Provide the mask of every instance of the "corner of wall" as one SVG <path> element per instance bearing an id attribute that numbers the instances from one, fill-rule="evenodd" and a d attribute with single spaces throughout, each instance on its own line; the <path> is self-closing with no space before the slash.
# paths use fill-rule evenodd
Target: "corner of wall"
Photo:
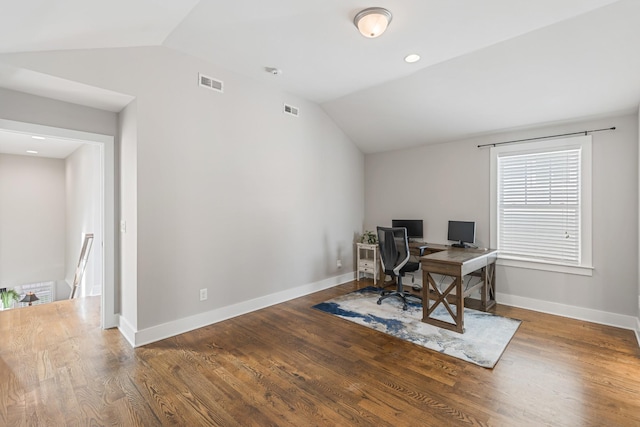
<path id="1" fill-rule="evenodd" d="M 127 320 L 122 316 L 118 314 L 117 325 L 119 332 L 121 333 L 131 346 L 131 347 L 135 347 L 135 337 L 136 333 L 135 330 Z"/>

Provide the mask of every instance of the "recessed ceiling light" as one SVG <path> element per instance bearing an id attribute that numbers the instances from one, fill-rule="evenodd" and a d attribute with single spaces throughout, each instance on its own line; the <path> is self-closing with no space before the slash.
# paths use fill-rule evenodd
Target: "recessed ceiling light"
<path id="1" fill-rule="evenodd" d="M 405 62 L 410 63 L 414 63 L 420 60 L 420 56 L 417 54 L 409 54 L 404 58 Z"/>
<path id="2" fill-rule="evenodd" d="M 26 152 L 30 154 L 38 154 L 38 151 L 32 150 L 27 150 Z"/>
<path id="3" fill-rule="evenodd" d="M 45 138 L 46 137 L 38 136 L 32 136 L 33 139 L 44 140 Z"/>

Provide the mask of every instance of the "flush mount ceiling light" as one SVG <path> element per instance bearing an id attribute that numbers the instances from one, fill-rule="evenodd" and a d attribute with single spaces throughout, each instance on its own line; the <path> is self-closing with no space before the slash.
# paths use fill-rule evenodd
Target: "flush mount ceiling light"
<path id="1" fill-rule="evenodd" d="M 354 17 L 354 23 L 362 35 L 368 38 L 375 38 L 384 33 L 392 19 L 392 15 L 390 11 L 386 9 L 378 7 L 371 7 L 373 8 L 368 8 L 361 11 Z"/>

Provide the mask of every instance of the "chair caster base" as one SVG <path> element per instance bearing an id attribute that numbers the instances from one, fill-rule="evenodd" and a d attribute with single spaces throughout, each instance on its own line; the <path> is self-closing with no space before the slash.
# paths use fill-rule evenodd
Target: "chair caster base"
<path id="1" fill-rule="evenodd" d="M 377 301 L 377 305 L 381 305 L 383 300 L 390 297 L 396 297 L 400 299 L 403 304 L 402 308 L 404 312 L 408 309 L 407 297 L 413 297 L 421 301 L 423 300 L 420 296 L 396 291 L 391 292 L 387 291 L 383 291 L 380 297 Z"/>

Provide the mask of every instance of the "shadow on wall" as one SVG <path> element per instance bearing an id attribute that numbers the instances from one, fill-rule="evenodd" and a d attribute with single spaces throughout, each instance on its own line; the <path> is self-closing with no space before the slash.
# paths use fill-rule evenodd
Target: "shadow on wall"
<path id="1" fill-rule="evenodd" d="M 324 259 L 322 265 L 324 265 L 324 275 L 328 277 L 338 275 L 340 275 L 349 271 L 349 266 L 345 266 L 345 260 L 344 255 L 346 251 L 344 242 L 340 241 L 330 243 L 329 234 L 325 231 L 323 234 L 323 245 Z M 355 240 L 350 244 L 353 248 Z"/>

